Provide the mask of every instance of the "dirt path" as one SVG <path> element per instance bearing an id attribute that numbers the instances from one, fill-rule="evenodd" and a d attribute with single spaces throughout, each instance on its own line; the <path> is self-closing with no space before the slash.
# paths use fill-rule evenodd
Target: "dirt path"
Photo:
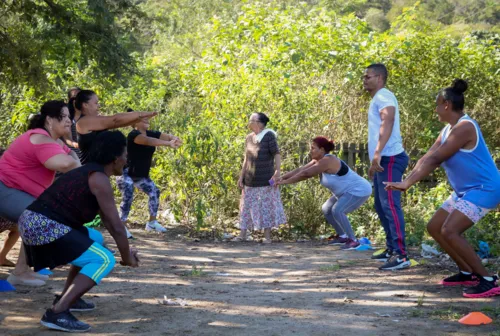
<path id="1" fill-rule="evenodd" d="M 470 311 L 487 310 L 490 316 L 500 315 L 500 299 L 468 300 L 460 296 L 461 288 L 444 288 L 434 284 L 450 272 L 429 265 L 421 266 L 398 272 L 381 272 L 376 269 L 380 262 L 369 260 L 369 252 L 341 251 L 336 247 L 306 243 L 279 243 L 268 245 L 253 243 L 186 243 L 179 240 L 173 241 L 158 235 L 148 235 L 137 230 L 133 233 L 139 238 L 133 243 L 140 249 L 142 260 L 141 268 L 133 269 L 117 266 L 114 272 L 86 296 L 97 304 L 97 308 L 94 312 L 76 314 L 93 327 L 92 333 L 98 335 L 142 334 L 149 335 L 357 335 L 500 335 L 498 316 L 494 324 L 477 327 L 468 327 L 458 324 L 457 319 Z M 59 335 L 39 326 L 39 319 L 54 297 L 62 288 L 67 268 L 57 269 L 46 287 L 35 289 L 20 286 L 17 292 L 0 293 L 0 335 Z M 184 298 L 189 306 L 168 306 L 157 303 L 164 295 L 175 298 Z M 8 269 L 0 267 L 0 279 L 6 279 Z"/>

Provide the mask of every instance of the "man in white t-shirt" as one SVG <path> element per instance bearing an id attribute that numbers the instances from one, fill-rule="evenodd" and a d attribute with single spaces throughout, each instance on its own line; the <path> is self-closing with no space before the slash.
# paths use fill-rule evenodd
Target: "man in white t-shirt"
<path id="1" fill-rule="evenodd" d="M 393 93 L 385 88 L 388 75 L 386 67 L 382 64 L 373 64 L 366 68 L 363 78 L 363 87 L 372 97 L 368 112 L 368 148 L 371 165 L 369 169 L 369 178 L 373 179 L 374 185 L 375 208 L 386 234 L 386 250 L 382 253 L 374 254 L 371 258 L 386 261 L 379 269 L 384 270 L 404 269 L 410 266 L 410 262 L 406 252 L 405 235 L 405 226 L 404 217 L 401 206 L 401 192 L 391 190 L 387 191 L 383 182 L 402 181 L 402 176 L 408 165 L 409 159 L 403 147 L 400 131 L 399 110 L 397 99 Z"/>

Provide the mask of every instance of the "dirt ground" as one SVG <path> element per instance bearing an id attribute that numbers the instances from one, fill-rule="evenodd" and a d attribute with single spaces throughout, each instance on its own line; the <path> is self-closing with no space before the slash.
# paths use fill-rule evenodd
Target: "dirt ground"
<path id="1" fill-rule="evenodd" d="M 395 272 L 383 272 L 376 269 L 381 263 L 369 259 L 371 252 L 341 251 L 336 247 L 314 243 L 279 243 L 264 245 L 255 242 L 229 243 L 188 242 L 156 234 L 148 234 L 140 230 L 131 230 L 137 238 L 132 244 L 140 250 L 141 266 L 135 269 L 117 266 L 112 274 L 85 297 L 98 305 L 96 311 L 74 314 L 92 326 L 92 333 L 98 335 L 121 335 L 125 334 L 158 335 L 363 335 L 500 335 L 500 298 L 475 300 L 461 298 L 461 288 L 444 288 L 435 283 L 452 272 L 430 263 Z M 19 286 L 16 292 L 0 292 L 0 335 L 55 335 L 59 333 L 45 329 L 38 323 L 45 308 L 49 307 L 55 293 L 59 293 L 63 286 L 67 268 L 56 269 L 46 286 L 36 289 Z M 463 326 L 456 321 L 469 312 L 483 310 L 495 319 L 493 324 L 474 327 Z M 166 306 L 157 301 L 165 295 L 169 298 L 182 298 L 187 302 L 187 306 Z M 9 269 L 0 267 L 0 279 L 6 279 Z M 15 261 L 19 244 L 9 256 Z"/>

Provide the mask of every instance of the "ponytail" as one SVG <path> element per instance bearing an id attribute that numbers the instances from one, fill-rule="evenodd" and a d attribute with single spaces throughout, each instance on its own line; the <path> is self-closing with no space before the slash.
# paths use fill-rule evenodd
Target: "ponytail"
<path id="1" fill-rule="evenodd" d="M 335 145 L 333 141 L 327 139 L 327 138 L 320 136 L 318 136 L 312 140 L 318 147 L 319 148 L 323 148 L 326 154 L 332 151 L 335 147 Z"/>
<path id="2" fill-rule="evenodd" d="M 64 101 L 56 100 L 45 102 L 42 106 L 39 114 L 33 115 L 30 119 L 28 127 L 28 130 L 39 128 L 45 129 L 45 124 L 47 117 L 53 118 L 59 121 L 63 120 L 63 111 L 62 113 L 63 108 L 67 106 Z"/>
<path id="3" fill-rule="evenodd" d="M 44 129 L 45 127 L 46 116 L 41 114 L 34 114 L 36 115 L 32 115 L 29 120 L 28 129 L 29 130 L 40 128 Z"/>

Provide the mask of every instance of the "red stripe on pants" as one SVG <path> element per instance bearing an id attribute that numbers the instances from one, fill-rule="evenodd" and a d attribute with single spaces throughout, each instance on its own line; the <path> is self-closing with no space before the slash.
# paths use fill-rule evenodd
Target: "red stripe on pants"
<path id="1" fill-rule="evenodd" d="M 403 237 L 401 231 L 401 226 L 397 212 L 395 208 L 392 192 L 392 190 L 388 190 L 388 198 L 389 206 L 391 210 L 394 220 L 397 234 L 398 238 L 398 245 L 400 249 L 403 254 L 407 254 L 406 253 L 403 246 Z M 391 156 L 388 168 L 388 178 L 390 182 L 394 182 L 392 178 L 392 171 L 395 160 L 394 156 Z"/>

